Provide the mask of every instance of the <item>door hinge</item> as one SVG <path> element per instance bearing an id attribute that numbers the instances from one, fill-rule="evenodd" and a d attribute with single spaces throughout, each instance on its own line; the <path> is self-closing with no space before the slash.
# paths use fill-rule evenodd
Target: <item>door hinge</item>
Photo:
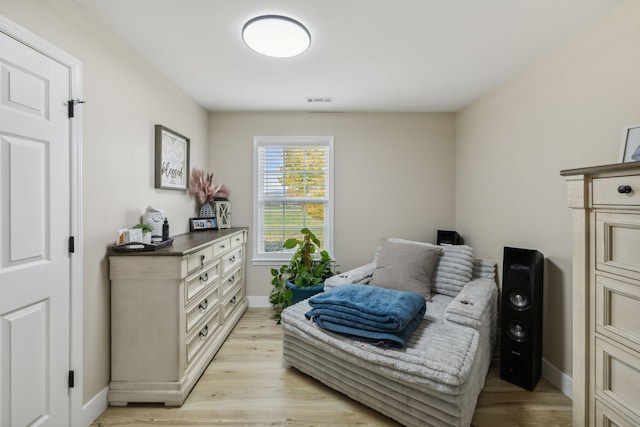
<path id="1" fill-rule="evenodd" d="M 68 245 L 68 249 L 69 253 L 74 253 L 75 251 L 75 240 L 74 236 L 70 236 L 69 239 Z"/>
<path id="2" fill-rule="evenodd" d="M 68 118 L 72 118 L 74 117 L 75 109 L 75 104 L 82 104 L 86 102 L 79 99 L 72 99 L 68 101 Z"/>
<path id="3" fill-rule="evenodd" d="M 70 370 L 68 376 L 68 387 L 70 388 L 74 388 L 75 384 L 75 372 L 72 370 Z"/>

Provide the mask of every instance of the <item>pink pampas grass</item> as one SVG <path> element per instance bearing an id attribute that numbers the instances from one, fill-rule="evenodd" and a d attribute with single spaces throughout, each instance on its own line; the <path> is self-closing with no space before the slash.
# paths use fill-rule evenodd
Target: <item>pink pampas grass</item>
<path id="1" fill-rule="evenodd" d="M 208 202 L 217 199 L 227 199 L 230 193 L 229 189 L 223 184 L 215 186 L 213 184 L 213 173 L 206 173 L 200 169 L 193 168 L 191 173 L 189 191 L 190 195 L 202 203 Z"/>

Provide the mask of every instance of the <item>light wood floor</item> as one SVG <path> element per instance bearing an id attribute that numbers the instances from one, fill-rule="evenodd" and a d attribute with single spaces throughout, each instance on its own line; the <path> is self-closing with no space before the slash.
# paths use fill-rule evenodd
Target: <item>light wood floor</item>
<path id="1" fill-rule="evenodd" d="M 131 404 L 126 407 L 110 407 L 93 422 L 92 427 L 118 426 L 125 427 L 156 425 L 178 427 L 234 425 L 239 426 L 398 426 L 395 422 L 329 388 L 291 368 L 282 367 L 281 328 L 271 318 L 271 309 L 250 308 L 245 314 L 194 388 L 181 408 L 166 408 L 158 404 Z M 484 388 L 480 396 L 473 422 L 474 427 L 515 426 L 571 426 L 571 401 L 542 378 L 535 391 L 529 392 L 499 379 L 499 361 L 496 357 L 493 362 Z"/>

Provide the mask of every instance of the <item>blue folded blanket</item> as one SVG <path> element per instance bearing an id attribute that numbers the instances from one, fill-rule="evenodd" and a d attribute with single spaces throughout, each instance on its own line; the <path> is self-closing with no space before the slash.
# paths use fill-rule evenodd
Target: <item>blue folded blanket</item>
<path id="1" fill-rule="evenodd" d="M 347 284 L 335 288 L 330 291 L 312 297 L 308 301 L 312 309 L 304 315 L 324 329 L 378 345 L 400 348 L 404 346 L 414 330 L 422 319 L 426 310 L 426 305 L 424 297 L 414 293 L 359 284 Z"/>

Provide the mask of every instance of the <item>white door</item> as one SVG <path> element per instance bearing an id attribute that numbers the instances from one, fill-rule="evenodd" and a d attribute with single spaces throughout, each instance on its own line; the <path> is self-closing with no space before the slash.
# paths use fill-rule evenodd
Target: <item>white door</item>
<path id="1" fill-rule="evenodd" d="M 70 72 L 68 68 L 0 32 L 0 426 L 17 426 L 31 425 L 69 426 L 69 401 L 68 376 L 70 361 L 70 256 L 67 249 L 70 232 L 70 127 L 67 111 L 70 89 Z"/>

